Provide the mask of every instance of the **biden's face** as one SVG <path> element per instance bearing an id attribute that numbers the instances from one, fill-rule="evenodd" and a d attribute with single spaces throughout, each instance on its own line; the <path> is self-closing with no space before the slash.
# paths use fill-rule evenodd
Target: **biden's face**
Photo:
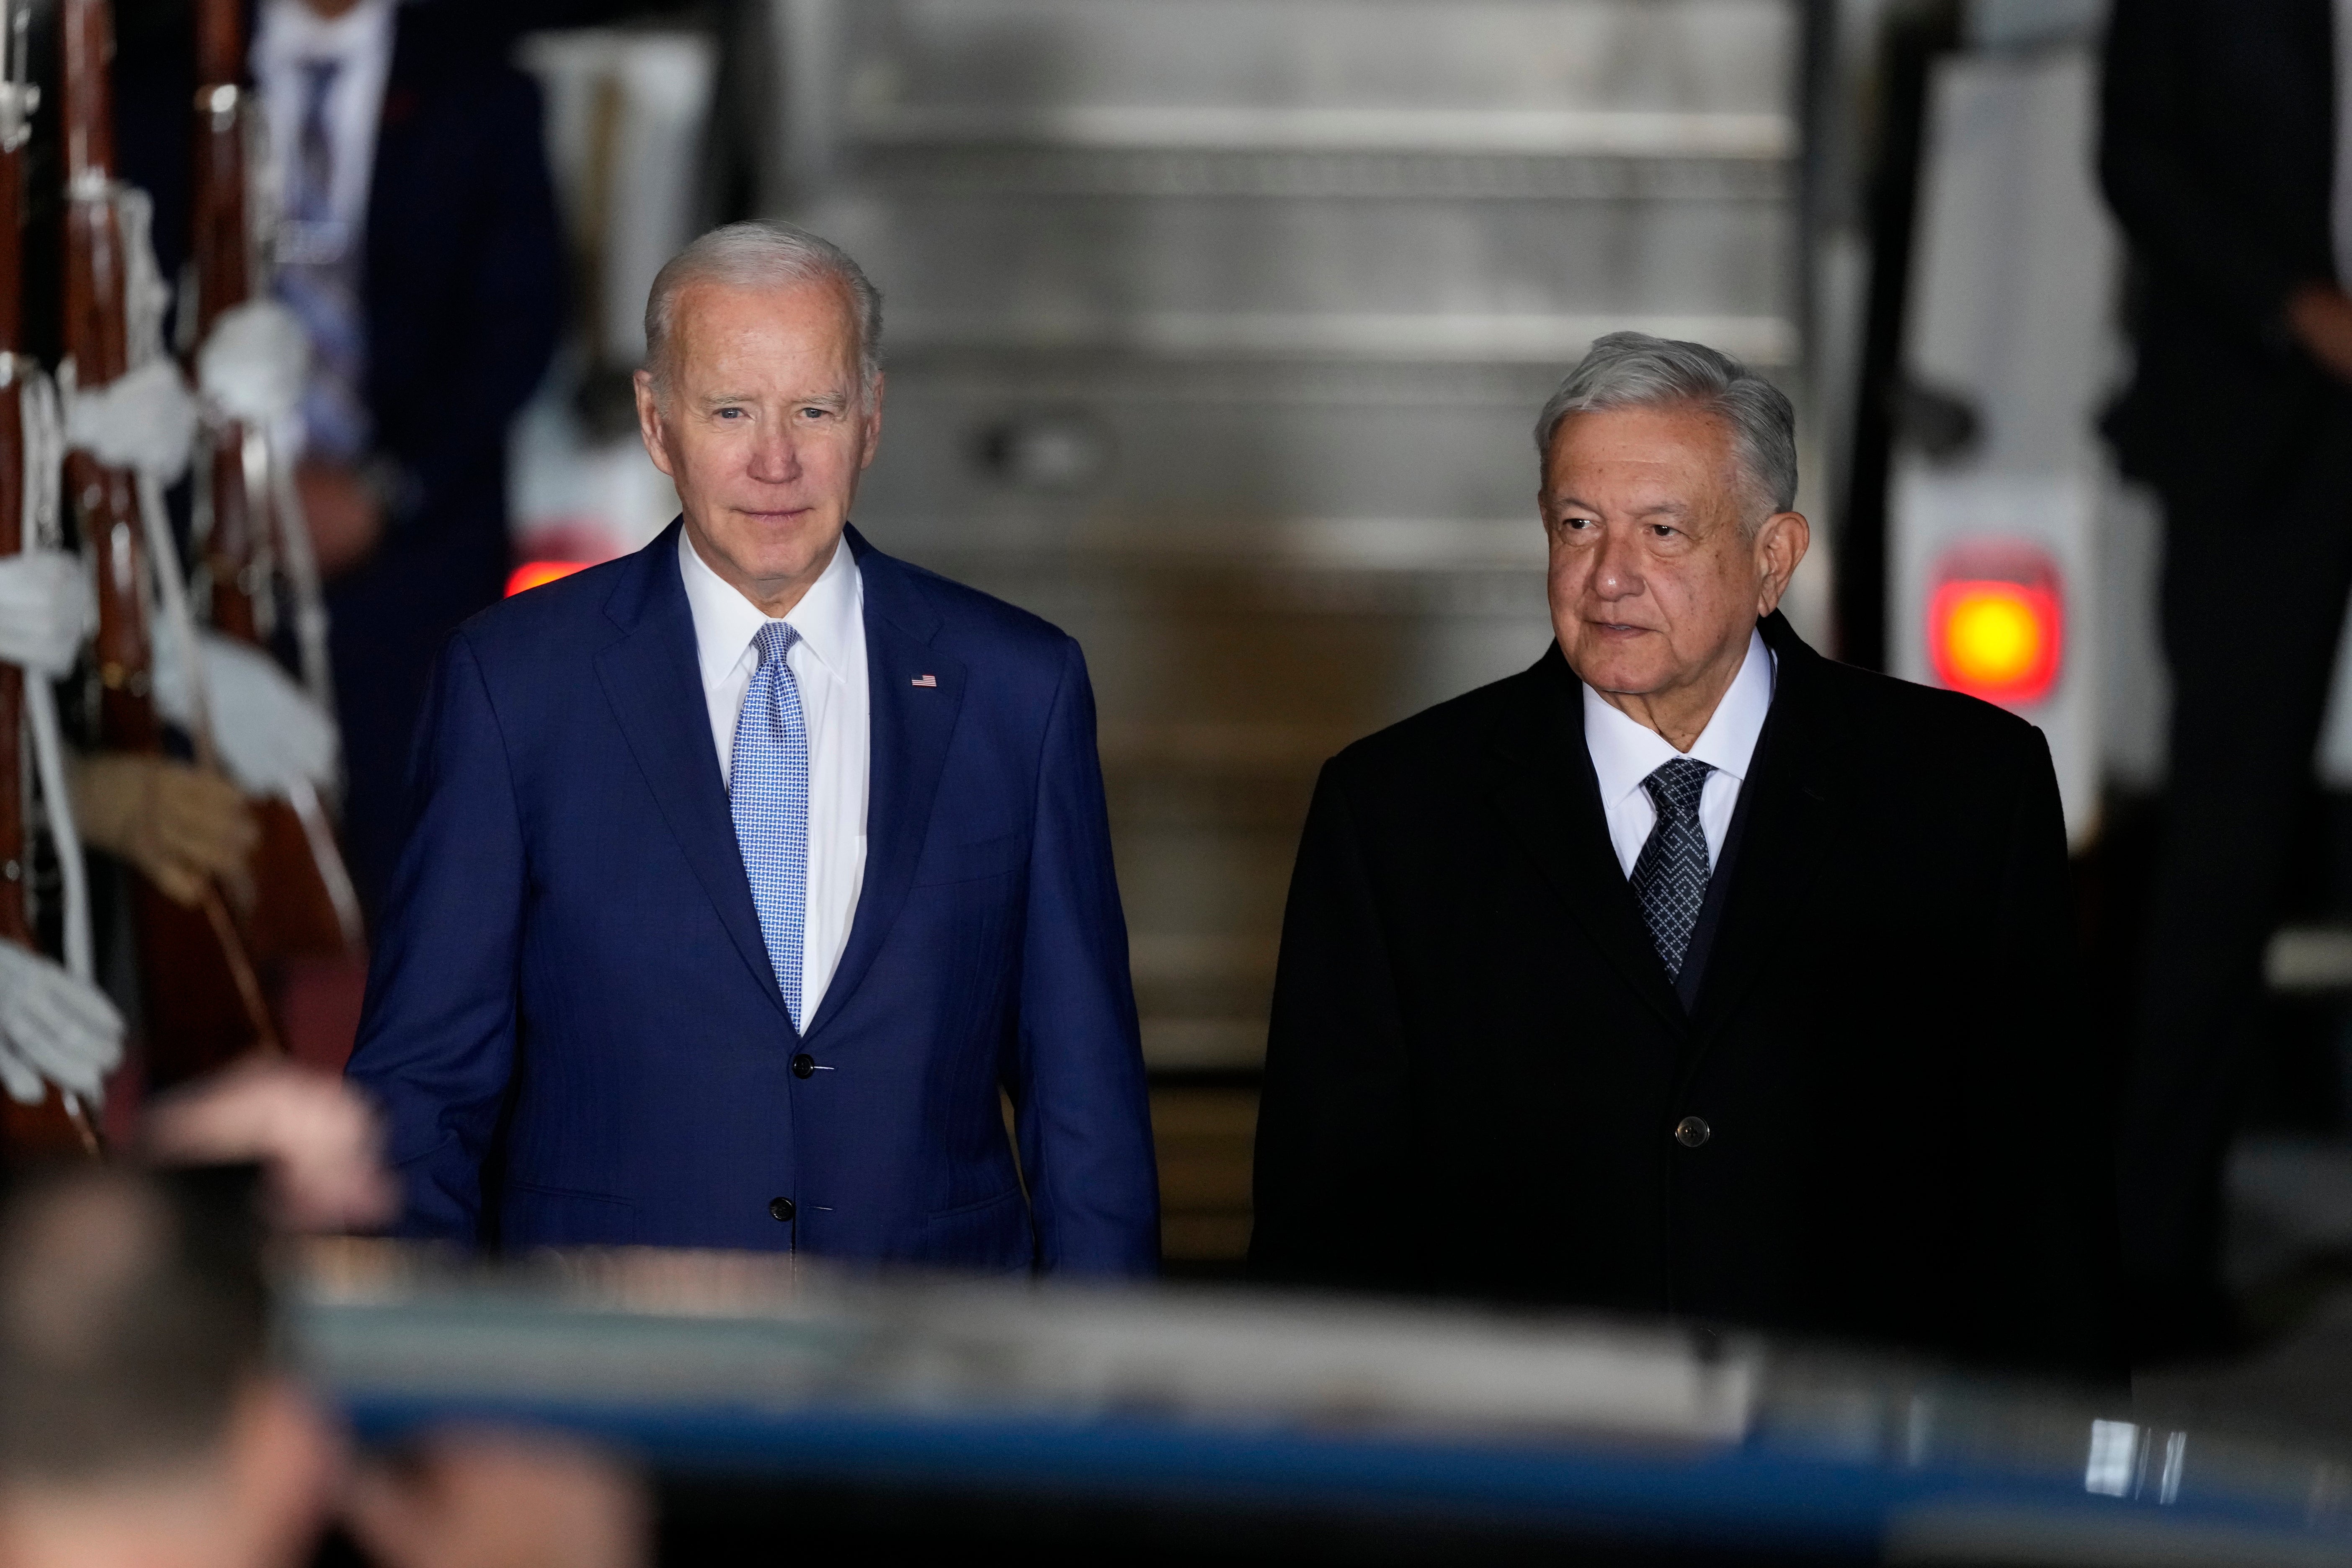
<path id="1" fill-rule="evenodd" d="M 874 456 L 880 429 L 881 381 L 866 385 L 860 368 L 853 299 L 846 289 L 829 279 L 763 288 L 690 284 L 674 300 L 666 378 L 638 373 L 638 409 L 645 442 L 655 463 L 675 483 L 691 540 L 707 564 L 773 616 L 788 610 L 828 563 L 848 519 L 860 476 Z"/>
<path id="2" fill-rule="evenodd" d="M 1565 659 L 1585 683 L 1607 695 L 1672 706 L 1679 696 L 1699 697 L 1708 710 L 1736 671 L 1756 621 L 1774 607 L 1805 548 L 1806 522 L 1795 513 L 1777 513 L 1752 530 L 1743 526 L 1744 490 L 1727 422 L 1703 410 L 1673 406 L 1573 413 L 1559 426 L 1546 455 L 1539 501 L 1549 541 L 1549 599 L 1556 634 Z"/>

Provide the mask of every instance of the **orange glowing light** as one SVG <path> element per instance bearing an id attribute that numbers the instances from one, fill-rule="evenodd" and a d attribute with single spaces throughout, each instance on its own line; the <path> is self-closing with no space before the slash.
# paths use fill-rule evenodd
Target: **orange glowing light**
<path id="1" fill-rule="evenodd" d="M 1930 649 L 1937 677 L 1943 685 L 1991 701 L 2026 705 L 2042 699 L 2055 681 L 2063 646 L 2063 612 L 2054 587 L 2004 580 L 1961 578 L 1944 582 L 1935 588 L 1927 619 Z"/>
<path id="2" fill-rule="evenodd" d="M 517 567 L 507 581 L 505 596 L 511 596 L 564 577 L 584 569 L 588 563 L 565 561 L 532 561 Z"/>

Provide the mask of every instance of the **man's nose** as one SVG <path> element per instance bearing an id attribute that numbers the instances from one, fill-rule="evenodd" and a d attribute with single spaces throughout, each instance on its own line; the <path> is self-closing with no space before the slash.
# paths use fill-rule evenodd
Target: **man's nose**
<path id="1" fill-rule="evenodd" d="M 789 483 L 800 479 L 802 464 L 794 434 L 788 426 L 779 424 L 763 426 L 753 447 L 748 467 L 749 477 L 768 483 Z"/>
<path id="2" fill-rule="evenodd" d="M 1614 529 L 1605 531 L 1596 553 L 1590 581 L 1591 593 L 1604 600 L 1613 601 L 1638 596 L 1644 591 L 1635 543 L 1628 533 Z"/>

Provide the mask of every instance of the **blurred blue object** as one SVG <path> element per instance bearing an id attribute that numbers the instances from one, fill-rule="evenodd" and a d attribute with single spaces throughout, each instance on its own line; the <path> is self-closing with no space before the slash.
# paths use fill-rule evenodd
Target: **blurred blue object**
<path id="1" fill-rule="evenodd" d="M 805 1499 L 831 1487 L 955 1511 L 958 1500 L 1017 1500 L 1026 1519 L 1111 1505 L 1213 1527 L 1438 1532 L 1450 1557 L 1478 1540 L 1726 1559 L 2035 1563 L 2352 1563 L 2352 1468 L 2253 1443 L 2142 1426 L 2060 1392 L 1975 1381 L 1932 1368 L 1707 1332 L 1345 1300 L 862 1276 L 742 1256 L 619 1251 L 551 1256 L 493 1272 L 372 1244 L 337 1244 L 311 1257 L 290 1292 L 299 1353 L 370 1441 L 456 1419 L 551 1424 L 622 1446 L 667 1477 L 720 1478 Z"/>

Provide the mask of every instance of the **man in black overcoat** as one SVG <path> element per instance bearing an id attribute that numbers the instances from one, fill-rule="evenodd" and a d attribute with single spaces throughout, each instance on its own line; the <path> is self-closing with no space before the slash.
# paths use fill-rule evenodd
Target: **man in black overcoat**
<path id="1" fill-rule="evenodd" d="M 2352 580 L 2352 303 L 2342 284 L 2352 258 L 2352 170 L 2339 155 L 2352 104 L 2338 82 L 2347 54 L 2328 0 L 2118 0 L 2108 36 L 2100 173 L 2130 247 L 2135 379 L 2107 424 L 2124 468 L 2156 486 L 2165 512 L 2161 626 L 2172 688 L 2167 831 L 2149 905 L 2121 1149 L 2124 1250 L 2138 1351 L 2151 1357 L 2226 1349 L 2234 1332 L 2219 1277 L 2223 1160 L 2246 1071 L 2245 1026 L 2259 989 L 2263 947 L 2277 923 Z"/>
<path id="2" fill-rule="evenodd" d="M 2046 743 L 2033 727 L 1986 703 L 1828 662 L 1774 610 L 1808 545 L 1787 397 L 1715 350 L 1622 332 L 1601 340 L 1547 405 L 1538 428 L 1555 644 L 1529 668 L 1355 743 L 1325 766 L 1304 831 L 1285 925 L 1258 1138 L 1253 1271 L 1269 1279 L 1602 1308 L 1875 1342 L 2014 1367 L 2110 1373 L 2112 1212 L 2108 1130 L 2071 995 L 2072 943 L 2061 805 Z"/>

